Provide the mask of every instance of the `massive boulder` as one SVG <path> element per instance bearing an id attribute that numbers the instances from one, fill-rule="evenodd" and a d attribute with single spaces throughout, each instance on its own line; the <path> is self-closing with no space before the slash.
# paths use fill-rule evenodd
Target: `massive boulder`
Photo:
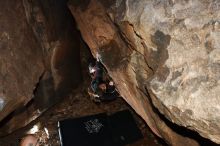
<path id="1" fill-rule="evenodd" d="M 197 132 L 202 136 L 220 144 L 220 57 L 220 2 L 215 0 L 208 1 L 202 0 L 156 0 L 152 1 L 146 0 L 88 0 L 81 2 L 77 0 L 71 0 L 68 5 L 77 22 L 79 28 L 84 39 L 91 49 L 91 52 L 95 57 L 98 52 L 101 56 L 101 59 L 115 83 L 120 93 L 123 97 L 143 118 L 155 134 L 166 139 L 171 145 L 198 145 L 193 139 L 181 136 L 178 132 L 174 132 L 167 122 L 163 122 L 163 116 L 171 122 Z"/>
<path id="2" fill-rule="evenodd" d="M 32 99 L 34 89 L 35 89 L 38 82 L 44 71 L 43 56 L 40 46 L 35 38 L 30 26 L 27 23 L 25 14 L 22 3 L 17 0 L 15 2 L 3 1 L 0 2 L 0 55 L 0 83 L 1 81 L 0 90 L 0 98 L 1 102 L 0 121 L 17 108 L 25 105 Z"/>
<path id="3" fill-rule="evenodd" d="M 31 0 L 16 0 L 12 1 L 0 1 L 0 84 L 0 137 L 8 134 L 19 128 L 23 127 L 35 119 L 51 106 L 78 86 L 82 78 L 80 64 L 80 51 L 79 36 L 78 32 L 75 28 L 74 20 L 66 4 L 66 1 L 42 0 L 37 1 Z"/>

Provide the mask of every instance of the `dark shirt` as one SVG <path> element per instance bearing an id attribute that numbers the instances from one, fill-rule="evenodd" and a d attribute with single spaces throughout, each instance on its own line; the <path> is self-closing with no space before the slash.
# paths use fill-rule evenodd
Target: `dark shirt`
<path id="1" fill-rule="evenodd" d="M 94 74 L 94 78 L 91 84 L 92 89 L 96 94 L 99 85 L 102 83 L 103 83 L 103 67 L 101 63 L 97 61 L 95 67 L 96 70 Z"/>

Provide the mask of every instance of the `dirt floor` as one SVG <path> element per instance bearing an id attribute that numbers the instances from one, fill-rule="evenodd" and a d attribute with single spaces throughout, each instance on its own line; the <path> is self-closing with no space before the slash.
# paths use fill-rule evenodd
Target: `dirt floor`
<path id="1" fill-rule="evenodd" d="M 17 146 L 20 139 L 35 125 L 37 125 L 39 129 L 36 135 L 40 140 L 41 146 L 60 146 L 57 126 L 57 122 L 64 119 L 69 118 L 74 118 L 79 117 L 96 114 L 105 112 L 109 114 L 126 109 L 128 109 L 132 112 L 135 119 L 145 138 L 132 144 L 128 146 L 161 146 L 166 144 L 159 139 L 155 137 L 144 122 L 130 107 L 121 97 L 113 101 L 106 103 L 97 104 L 90 100 L 87 93 L 85 89 L 79 88 L 80 90 L 73 92 L 70 96 L 65 98 L 59 103 L 52 107 L 39 118 L 35 121 L 30 124 L 25 128 L 21 129 L 6 137 L 0 140 L 0 146 Z"/>

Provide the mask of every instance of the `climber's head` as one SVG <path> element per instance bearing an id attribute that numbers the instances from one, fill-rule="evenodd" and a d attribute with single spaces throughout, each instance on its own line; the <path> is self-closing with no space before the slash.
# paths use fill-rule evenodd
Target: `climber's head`
<path id="1" fill-rule="evenodd" d="M 20 146 L 28 146 L 32 145 L 35 146 L 39 146 L 39 139 L 37 138 L 33 135 L 28 135 L 24 137 L 21 141 Z"/>
<path id="2" fill-rule="evenodd" d="M 95 72 L 96 71 L 95 64 L 94 63 L 90 63 L 89 66 L 89 73 L 91 73 L 91 74 Z"/>

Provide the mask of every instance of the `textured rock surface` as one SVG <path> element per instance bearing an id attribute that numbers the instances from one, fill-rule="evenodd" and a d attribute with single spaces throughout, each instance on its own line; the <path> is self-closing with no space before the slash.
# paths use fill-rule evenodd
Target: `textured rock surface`
<path id="1" fill-rule="evenodd" d="M 97 52 L 102 56 L 102 61 L 108 70 L 114 80 L 119 91 L 125 99 L 145 120 L 149 126 L 158 136 L 163 137 L 173 145 L 198 145 L 192 139 L 184 138 L 172 130 L 161 119 L 155 111 L 154 106 L 167 118 L 171 121 L 177 124 L 198 132 L 200 135 L 220 144 L 220 94 L 219 76 L 220 66 L 220 43 L 220 26 L 219 22 L 220 14 L 220 2 L 215 0 L 210 1 L 188 0 L 181 1 L 171 0 L 156 0 L 152 1 L 146 0 L 108 0 L 104 1 L 100 0 L 88 0 L 81 4 L 78 0 L 73 0 L 68 4 L 76 20 L 83 37 L 91 49 L 94 56 Z"/>
<path id="2" fill-rule="evenodd" d="M 33 92 L 44 70 L 43 60 L 43 55 L 39 45 L 33 34 L 31 29 L 27 23 L 22 3 L 19 2 L 19 0 L 17 0 L 13 3 L 6 1 L 1 1 L 0 4 L 0 66 L 0 97 L 1 101 L 4 101 L 4 106 L 1 106 L 0 117 L 0 121 L 4 118 L 15 109 L 26 104 L 30 101 L 33 95 Z"/>
<path id="3" fill-rule="evenodd" d="M 81 79 L 81 74 L 79 48 L 79 39 L 78 32 L 75 30 L 74 23 L 72 16 L 64 1 L 42 0 L 37 1 L 27 0 L 17 0 L 13 1 L 1 1 L 0 6 L 0 84 L 0 137 L 12 132 L 17 129 L 26 125 L 35 119 L 51 106 L 68 93 L 80 83 Z"/>

